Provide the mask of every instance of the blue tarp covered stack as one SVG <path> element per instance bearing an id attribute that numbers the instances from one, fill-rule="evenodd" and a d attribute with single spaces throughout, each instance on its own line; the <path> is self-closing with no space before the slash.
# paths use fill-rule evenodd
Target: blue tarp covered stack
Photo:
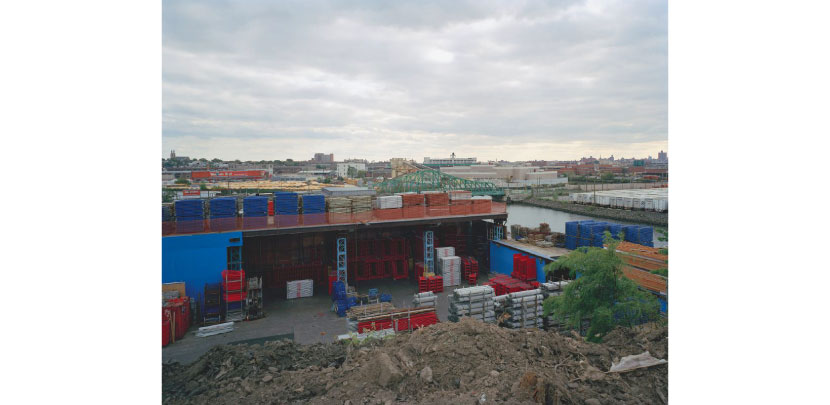
<path id="1" fill-rule="evenodd" d="M 243 215 L 246 217 L 268 217 L 268 197 L 264 196 L 250 196 L 243 199 Z"/>
<path id="2" fill-rule="evenodd" d="M 203 200 L 199 199 L 189 199 L 187 200 L 179 200 L 175 201 L 175 216 L 178 221 L 185 221 L 200 220 L 204 218 L 204 209 Z"/>
<path id="3" fill-rule="evenodd" d="M 623 227 L 625 235 L 624 240 L 628 242 L 635 243 L 639 243 L 639 237 L 638 226 L 634 225 L 627 225 Z"/>
<path id="4" fill-rule="evenodd" d="M 321 194 L 309 194 L 302 196 L 302 210 L 303 214 L 318 214 L 325 213 L 325 197 Z"/>
<path id="5" fill-rule="evenodd" d="M 274 192 L 274 205 L 275 215 L 298 215 L 298 194 L 291 192 Z"/>
<path id="6" fill-rule="evenodd" d="M 605 231 L 609 231 L 615 239 L 619 239 L 622 232 L 625 241 L 653 247 L 653 228 L 649 226 L 623 225 L 612 223 L 589 220 L 566 222 L 565 226 L 566 230 L 566 248 L 573 250 L 579 247 L 586 246 L 603 247 L 604 235 Z"/>
<path id="7" fill-rule="evenodd" d="M 572 250 L 576 249 L 577 245 L 577 241 L 579 233 L 578 232 L 578 225 L 579 225 L 577 221 L 573 221 L 569 222 L 566 222 L 566 248 Z"/>
<path id="8" fill-rule="evenodd" d="M 179 200 L 174 203 L 176 222 L 176 232 L 181 233 L 202 232 L 204 229 L 204 207 L 203 200 L 199 199 L 189 199 L 187 200 Z"/>
<path id="9" fill-rule="evenodd" d="M 235 197 L 221 197 L 217 198 L 211 199 L 209 204 L 210 210 L 210 219 L 225 218 L 232 218 L 237 216 L 237 201 Z"/>

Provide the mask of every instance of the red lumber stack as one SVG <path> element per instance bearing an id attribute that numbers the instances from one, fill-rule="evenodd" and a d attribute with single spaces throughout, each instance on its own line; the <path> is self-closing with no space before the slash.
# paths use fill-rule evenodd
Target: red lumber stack
<path id="1" fill-rule="evenodd" d="M 423 194 L 401 194 L 402 202 L 402 206 L 405 207 L 423 206 L 425 203 L 425 199 Z"/>
<path id="2" fill-rule="evenodd" d="M 449 205 L 449 198 L 447 193 L 428 193 L 424 195 L 426 199 L 427 206 L 433 207 L 440 206 L 445 206 Z"/>

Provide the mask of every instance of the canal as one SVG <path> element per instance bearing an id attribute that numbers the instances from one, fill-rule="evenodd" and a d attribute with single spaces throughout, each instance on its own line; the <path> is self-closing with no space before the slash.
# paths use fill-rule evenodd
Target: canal
<path id="1" fill-rule="evenodd" d="M 653 225 L 635 223 L 601 218 L 596 218 L 588 216 L 564 212 L 551 209 L 524 205 L 512 204 L 508 204 L 507 209 L 508 217 L 506 223 L 508 230 L 511 225 L 517 224 L 526 227 L 538 227 L 540 223 L 549 223 L 552 232 L 565 233 L 565 223 L 571 221 L 588 220 L 592 220 L 629 225 L 651 226 Z M 667 242 L 659 241 L 658 238 L 660 236 L 655 230 L 654 235 L 654 246 L 660 248 L 667 246 Z"/>

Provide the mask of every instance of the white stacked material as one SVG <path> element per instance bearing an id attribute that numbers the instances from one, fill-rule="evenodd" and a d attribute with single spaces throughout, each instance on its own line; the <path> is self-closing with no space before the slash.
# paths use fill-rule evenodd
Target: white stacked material
<path id="1" fill-rule="evenodd" d="M 163 301 L 166 300 L 181 298 L 180 297 L 179 291 L 175 290 L 170 290 L 172 291 L 165 291 L 162 293 L 163 297 Z"/>
<path id="2" fill-rule="evenodd" d="M 495 322 L 494 298 L 495 296 L 494 290 L 489 286 L 475 286 L 473 287 L 455 289 L 450 299 L 449 312 L 448 319 L 452 321 L 458 321 L 460 317 L 470 317 L 490 323 Z"/>
<path id="3" fill-rule="evenodd" d="M 372 196 L 350 196 L 352 212 L 354 213 L 361 212 L 370 211 L 372 208 Z"/>
<path id="4" fill-rule="evenodd" d="M 453 190 L 448 192 L 450 201 L 451 200 L 469 200 L 473 197 L 471 191 L 461 190 Z"/>
<path id="5" fill-rule="evenodd" d="M 546 299 L 550 295 L 560 295 L 563 291 L 565 287 L 571 281 L 567 280 L 555 282 L 551 281 L 540 284 L 540 288 L 541 292 Z"/>
<path id="6" fill-rule="evenodd" d="M 305 297 L 309 297 L 313 296 L 313 280 L 309 279 L 305 280 L 288 281 L 286 284 L 287 286 L 287 299 L 301 298 Z"/>
<path id="7" fill-rule="evenodd" d="M 219 324 L 205 327 L 200 327 L 196 333 L 196 337 L 204 337 L 209 336 L 226 333 L 230 332 L 234 330 L 234 322 L 228 322 Z"/>
<path id="8" fill-rule="evenodd" d="M 668 188 L 654 188 L 652 189 L 616 190 L 610 190 L 586 193 L 574 193 L 570 195 L 573 202 L 584 204 L 592 204 L 614 208 L 629 209 L 664 212 L 668 210 Z"/>
<path id="9" fill-rule="evenodd" d="M 492 200 L 492 196 L 486 195 L 488 196 L 475 196 L 470 199 L 472 200 Z"/>
<path id="10" fill-rule="evenodd" d="M 455 256 L 455 251 L 454 247 L 436 247 L 435 250 L 435 258 L 454 256 Z"/>
<path id="11" fill-rule="evenodd" d="M 511 316 L 505 321 L 506 327 L 512 328 L 541 327 L 543 322 L 543 308 L 542 304 L 544 297 L 540 289 L 531 290 L 508 294 L 506 299 L 503 305 L 504 311 Z"/>
<path id="12" fill-rule="evenodd" d="M 413 307 L 417 308 L 430 307 L 437 307 L 437 296 L 432 293 L 434 292 L 428 291 L 429 292 L 416 293 L 413 298 L 412 303 Z"/>
<path id="13" fill-rule="evenodd" d="M 391 335 L 395 334 L 394 328 L 388 328 L 374 331 L 370 331 L 359 334 L 357 333 L 350 333 L 336 336 L 338 340 L 355 339 L 361 341 L 367 338 L 381 339 Z"/>
<path id="14" fill-rule="evenodd" d="M 346 197 L 330 197 L 326 199 L 326 203 L 328 206 L 328 211 L 332 213 L 350 213 L 352 206 L 352 200 Z"/>
<path id="15" fill-rule="evenodd" d="M 443 276 L 443 283 L 444 287 L 455 286 L 460 284 L 461 278 L 461 258 L 457 256 L 450 256 L 446 257 L 439 257 L 437 269 L 439 275 Z"/>
<path id="16" fill-rule="evenodd" d="M 377 197 L 376 202 L 378 209 L 387 209 L 402 208 L 402 197 L 399 195 L 394 195 L 392 196 L 383 196 Z"/>

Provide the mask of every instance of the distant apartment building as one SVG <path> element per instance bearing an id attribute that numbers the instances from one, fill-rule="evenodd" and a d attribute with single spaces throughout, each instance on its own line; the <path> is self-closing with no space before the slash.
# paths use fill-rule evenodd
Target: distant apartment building
<path id="1" fill-rule="evenodd" d="M 334 162 L 334 158 L 333 154 L 315 153 L 312 162 L 317 163 L 330 163 Z"/>
<path id="2" fill-rule="evenodd" d="M 337 172 L 336 170 L 338 176 L 344 178 L 349 177 L 348 174 L 349 168 L 353 168 L 358 171 L 366 171 L 366 163 L 354 163 L 348 162 L 350 163 L 338 163 L 337 166 Z"/>
<path id="3" fill-rule="evenodd" d="M 566 178 L 559 178 L 558 171 L 544 171 L 537 167 L 529 166 L 506 166 L 484 165 L 470 165 L 468 166 L 461 166 L 441 167 L 440 171 L 446 174 L 470 180 L 480 180 L 489 181 L 501 187 L 523 187 L 529 185 L 550 185 L 568 182 Z"/>
<path id="4" fill-rule="evenodd" d="M 450 158 L 441 158 L 435 159 L 428 157 L 424 157 L 423 165 L 435 168 L 444 167 L 467 166 L 475 165 L 478 163 L 476 157 L 468 158 L 457 158 L 453 152 Z"/>
<path id="5" fill-rule="evenodd" d="M 662 163 L 666 163 L 668 161 L 667 152 L 665 152 L 661 150 L 658 154 L 658 158 L 657 160 Z"/>

